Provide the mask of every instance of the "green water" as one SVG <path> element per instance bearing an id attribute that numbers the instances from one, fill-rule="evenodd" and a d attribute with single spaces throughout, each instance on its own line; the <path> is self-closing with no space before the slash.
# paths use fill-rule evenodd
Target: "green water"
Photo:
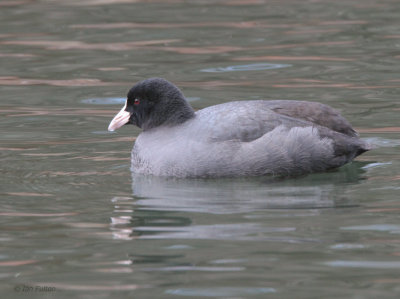
<path id="1" fill-rule="evenodd" d="M 0 245 L 0 292 L 3 298 L 364 298 L 398 298 L 400 293 L 399 149 L 400 47 L 400 5 L 398 1 L 253 1 L 249 0 L 199 1 L 126 1 L 121 0 L 45 1 L 0 1 Z M 209 180 L 184 180 L 132 177 L 130 171 L 130 151 L 139 129 L 127 126 L 114 133 L 107 132 L 108 123 L 122 105 L 127 91 L 135 81 L 154 76 L 164 77 L 181 87 L 195 109 L 233 100 L 250 99 L 279 99 L 319 101 L 337 108 L 375 148 L 338 171 L 279 181 L 266 178 Z"/>

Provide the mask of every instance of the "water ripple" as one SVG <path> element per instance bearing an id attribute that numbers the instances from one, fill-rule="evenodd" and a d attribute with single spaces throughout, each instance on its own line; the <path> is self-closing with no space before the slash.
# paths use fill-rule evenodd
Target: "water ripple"
<path id="1" fill-rule="evenodd" d="M 211 267 L 191 266 L 170 266 L 170 267 L 150 268 L 146 268 L 142 270 L 145 271 L 167 271 L 165 272 L 174 271 L 185 271 L 183 272 L 190 271 L 196 271 L 215 272 L 222 272 L 229 271 L 227 272 L 236 271 L 241 271 L 246 269 L 243 267 Z"/>
<path id="2" fill-rule="evenodd" d="M 366 246 L 362 244 L 337 244 L 330 246 L 331 249 L 340 250 L 357 249 L 364 249 Z"/>
<path id="3" fill-rule="evenodd" d="M 365 225 L 355 226 L 341 227 L 342 230 L 348 230 L 367 231 L 376 231 L 394 233 L 400 233 L 400 225 L 392 224 L 378 224 L 374 225 Z"/>
<path id="4" fill-rule="evenodd" d="M 95 98 L 85 99 L 81 101 L 82 103 L 86 104 L 105 105 L 124 104 L 126 100 L 126 98 L 108 97 L 106 98 Z"/>
<path id="5" fill-rule="evenodd" d="M 369 138 L 363 138 L 366 142 L 370 144 L 374 147 L 395 147 L 400 145 L 400 140 L 396 139 L 389 139 L 377 137 L 371 137 Z M 368 130 L 369 129 L 365 130 L 368 131 Z"/>
<path id="6" fill-rule="evenodd" d="M 377 162 L 375 163 L 370 163 L 362 167 L 362 169 L 369 169 L 379 167 L 390 165 L 393 163 L 391 162 Z"/>
<path id="7" fill-rule="evenodd" d="M 237 296 L 254 295 L 270 293 L 274 293 L 277 291 L 273 288 L 265 288 L 243 287 L 218 287 L 214 288 L 190 288 L 170 289 L 165 292 L 168 294 L 183 296 L 209 297 L 216 297 Z"/>
<path id="8" fill-rule="evenodd" d="M 263 70 L 276 69 L 290 67 L 293 65 L 287 64 L 281 64 L 261 63 L 254 63 L 256 64 L 238 65 L 231 66 L 203 69 L 199 71 L 204 72 L 209 72 L 216 73 L 223 72 L 244 71 L 256 71 Z"/>
<path id="9" fill-rule="evenodd" d="M 333 261 L 325 262 L 324 264 L 328 266 L 335 267 L 357 268 L 363 268 L 382 269 L 399 269 L 400 267 L 400 262 L 398 261 L 350 261 L 340 260 L 337 260 Z"/>

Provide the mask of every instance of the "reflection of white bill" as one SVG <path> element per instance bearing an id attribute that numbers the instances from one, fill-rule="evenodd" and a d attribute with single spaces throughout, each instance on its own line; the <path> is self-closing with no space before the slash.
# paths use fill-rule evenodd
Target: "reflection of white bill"
<path id="1" fill-rule="evenodd" d="M 360 178 L 360 174 L 365 172 L 362 167 L 363 163 L 354 162 L 335 172 L 309 175 L 301 178 L 280 180 L 264 177 L 212 179 L 182 179 L 132 174 L 132 185 L 133 197 L 115 197 L 111 200 L 115 208 L 114 214 L 111 218 L 110 228 L 115 239 L 125 240 L 142 239 L 199 239 L 286 242 L 320 242 L 315 238 L 296 236 L 296 227 L 289 225 L 264 225 L 258 222 L 257 217 L 265 217 L 265 213 L 256 213 L 263 210 L 275 209 L 276 211 L 266 213 L 278 218 L 293 217 L 307 217 L 317 216 L 321 213 L 321 209 L 343 207 L 354 207 L 358 204 L 346 197 L 346 188 L 350 182 L 357 183 Z M 193 223 L 193 215 L 203 215 L 207 216 L 223 214 L 229 218 L 231 214 L 235 219 L 241 214 L 238 221 L 231 223 Z"/>

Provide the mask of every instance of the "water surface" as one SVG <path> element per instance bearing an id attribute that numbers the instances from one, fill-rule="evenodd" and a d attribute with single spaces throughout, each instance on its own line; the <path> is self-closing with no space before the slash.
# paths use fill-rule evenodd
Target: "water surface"
<path id="1" fill-rule="evenodd" d="M 0 145 L 1 165 L 0 188 L 0 288 L 4 298 L 71 298 L 397 298 L 400 293 L 399 155 L 400 19 L 400 4 L 395 0 L 333 1 L 164 1 L 88 0 L 73 2 L 21 0 L 0 2 Z M 265 178 L 182 180 L 132 176 L 130 172 L 130 150 L 140 129 L 126 126 L 115 133 L 106 132 L 108 123 L 124 102 L 125 94 L 134 82 L 152 76 L 164 77 L 181 87 L 195 109 L 233 100 L 258 99 L 278 99 L 319 101 L 337 108 L 376 149 L 337 171 L 284 180 Z"/>

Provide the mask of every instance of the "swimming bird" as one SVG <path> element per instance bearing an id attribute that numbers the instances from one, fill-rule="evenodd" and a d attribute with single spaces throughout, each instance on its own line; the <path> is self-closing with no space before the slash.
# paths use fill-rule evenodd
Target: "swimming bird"
<path id="1" fill-rule="evenodd" d="M 126 124 L 133 124 L 142 129 L 134 144 L 131 155 L 132 169 L 133 173 L 161 176 L 184 177 L 228 177 L 269 175 L 280 176 L 294 176 L 338 168 L 371 148 L 358 135 L 347 120 L 331 107 L 317 102 L 282 100 L 246 100 L 229 102 L 212 106 L 196 111 L 190 105 L 178 87 L 163 78 L 151 78 L 139 82 L 130 89 L 124 106 L 109 124 L 108 130 L 113 131 Z"/>

